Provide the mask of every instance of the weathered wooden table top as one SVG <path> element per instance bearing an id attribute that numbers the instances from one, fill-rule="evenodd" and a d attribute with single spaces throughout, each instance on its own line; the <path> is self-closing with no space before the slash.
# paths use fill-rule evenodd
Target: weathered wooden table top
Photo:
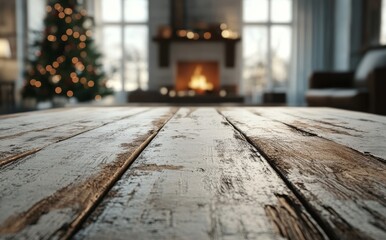
<path id="1" fill-rule="evenodd" d="M 0 117 L 0 239 L 58 239 L 62 238 L 85 239 L 336 239 L 386 239 L 386 117 L 326 108 L 303 108 L 203 107 L 199 108 L 147 107 L 90 107 L 33 112 Z"/>

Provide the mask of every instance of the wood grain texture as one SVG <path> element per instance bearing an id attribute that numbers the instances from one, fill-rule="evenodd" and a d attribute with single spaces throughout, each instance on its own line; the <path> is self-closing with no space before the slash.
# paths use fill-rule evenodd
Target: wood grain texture
<path id="1" fill-rule="evenodd" d="M 41 129 L 53 127 L 58 126 L 56 121 L 60 121 L 64 118 L 69 120 L 68 116 L 75 116 L 84 112 L 92 112 L 92 108 L 59 108 L 57 109 L 53 109 L 41 111 L 37 111 L 22 113 L 17 114 L 5 115 L 0 118 L 1 123 L 0 128 L 0 137 L 1 139 L 6 137 L 15 135 L 37 129 Z"/>
<path id="2" fill-rule="evenodd" d="M 385 116 L 381 115 L 360 112 L 347 110 L 334 108 L 323 108 L 323 111 L 332 116 L 342 117 L 347 119 L 354 120 L 358 120 L 364 122 L 371 122 L 386 123 Z M 307 108 L 302 108 L 305 109 Z"/>
<path id="3" fill-rule="evenodd" d="M 325 108 L 254 108 L 252 111 L 264 117 L 284 123 L 291 126 L 311 133 L 347 146 L 368 155 L 375 156 L 386 163 L 386 117 L 363 113 Z"/>
<path id="4" fill-rule="evenodd" d="M 80 108 L 78 109 L 64 109 L 61 111 L 45 112 L 30 116 L 28 115 L 0 120 L 0 125 L 2 129 L 0 139 L 0 167 L 13 161 L 39 151 L 45 147 L 99 127 L 144 111 L 149 108 Z"/>
<path id="5" fill-rule="evenodd" d="M 386 235 L 386 164 L 372 157 L 364 155 L 353 149 L 326 139 L 318 137 L 313 134 L 255 114 L 245 109 L 225 109 L 220 112 L 238 129 L 244 134 L 255 147 L 265 155 L 271 164 L 283 177 L 311 211 L 313 215 L 326 230 L 330 237 L 338 239 L 384 239 Z"/>
<path id="6" fill-rule="evenodd" d="M 169 121 L 112 189 L 107 197 L 90 217 L 83 228 L 73 237 L 77 239 L 241 239 L 325 239 L 326 237 L 322 231 L 293 194 L 260 154 L 213 108 L 187 109 L 183 108 Z"/>
<path id="7" fill-rule="evenodd" d="M 46 239 L 67 236 L 81 221 L 129 165 L 133 159 L 155 135 L 160 128 L 173 114 L 172 108 L 155 108 L 149 111 L 105 125 L 63 141 L 51 145 L 36 153 L 19 160 L 13 164 L 0 168 L 0 237 L 15 239 Z"/>

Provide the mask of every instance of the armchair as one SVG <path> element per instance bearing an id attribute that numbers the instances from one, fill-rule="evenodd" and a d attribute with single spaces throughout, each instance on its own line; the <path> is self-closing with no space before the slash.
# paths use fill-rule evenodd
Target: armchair
<path id="1" fill-rule="evenodd" d="M 386 115 L 386 48 L 375 48 L 367 51 L 358 66 L 355 72 L 316 72 L 311 75 L 309 82 L 309 89 L 306 94 L 306 99 L 309 106 L 323 106 L 340 108 L 357 111 L 363 111 L 378 114 Z"/>

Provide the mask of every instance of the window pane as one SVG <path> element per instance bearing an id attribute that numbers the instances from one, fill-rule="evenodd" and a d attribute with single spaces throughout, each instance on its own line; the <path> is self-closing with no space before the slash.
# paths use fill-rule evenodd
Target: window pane
<path id="1" fill-rule="evenodd" d="M 245 26 L 243 30 L 243 77 L 245 88 L 246 93 L 248 94 L 255 91 L 262 91 L 265 87 L 267 83 L 267 34 L 267 28 L 258 26 Z"/>
<path id="2" fill-rule="evenodd" d="M 292 21 L 292 0 L 271 0 L 272 3 L 271 8 L 271 21 L 276 22 L 288 22 Z"/>
<path id="3" fill-rule="evenodd" d="M 122 20 L 121 7 L 121 0 L 102 0 L 101 8 L 102 14 L 102 21 L 107 22 L 119 22 Z"/>
<path id="4" fill-rule="evenodd" d="M 102 52 L 103 50 L 103 59 L 104 69 L 108 78 L 108 85 L 114 89 L 118 91 L 122 90 L 121 78 L 122 74 L 121 69 L 122 49 L 121 44 L 121 32 L 120 27 L 116 26 L 107 26 L 102 29 L 103 44 Z"/>
<path id="5" fill-rule="evenodd" d="M 381 29 L 380 43 L 386 45 L 386 0 L 383 0 L 382 5 L 382 14 L 381 12 L 382 16 Z"/>
<path id="6" fill-rule="evenodd" d="M 148 19 L 148 0 L 125 0 L 125 21 L 130 22 L 146 22 Z"/>
<path id="7" fill-rule="evenodd" d="M 125 29 L 125 79 L 125 90 L 131 91 L 140 88 L 143 90 L 147 90 L 148 76 L 148 60 L 147 62 L 148 54 L 148 28 L 145 26 L 127 26 Z"/>
<path id="8" fill-rule="evenodd" d="M 272 68 L 272 79 L 273 87 L 276 88 L 287 87 L 288 77 L 291 49 L 291 28 L 287 26 L 273 26 L 271 30 L 271 46 Z"/>
<path id="9" fill-rule="evenodd" d="M 244 0 L 243 3 L 243 18 L 244 22 L 264 22 L 268 21 L 268 0 Z"/>

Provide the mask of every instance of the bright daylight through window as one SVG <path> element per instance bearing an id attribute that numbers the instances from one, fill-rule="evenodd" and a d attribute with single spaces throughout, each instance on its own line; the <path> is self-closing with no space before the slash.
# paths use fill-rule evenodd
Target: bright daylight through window
<path id="1" fill-rule="evenodd" d="M 117 91 L 123 90 L 128 91 L 139 89 L 146 90 L 148 81 L 148 0 L 99 0 L 97 9 L 98 15 L 98 29 L 101 39 L 101 49 L 103 53 L 105 70 L 110 78 L 109 85 Z"/>
<path id="2" fill-rule="evenodd" d="M 245 93 L 250 94 L 258 92 L 285 92 L 288 85 L 290 60 L 291 54 L 292 20 L 292 0 L 243 0 L 243 77 Z"/>
<path id="3" fill-rule="evenodd" d="M 386 0 L 383 0 L 382 3 L 381 20 L 381 25 L 380 42 L 381 44 L 386 45 Z"/>

